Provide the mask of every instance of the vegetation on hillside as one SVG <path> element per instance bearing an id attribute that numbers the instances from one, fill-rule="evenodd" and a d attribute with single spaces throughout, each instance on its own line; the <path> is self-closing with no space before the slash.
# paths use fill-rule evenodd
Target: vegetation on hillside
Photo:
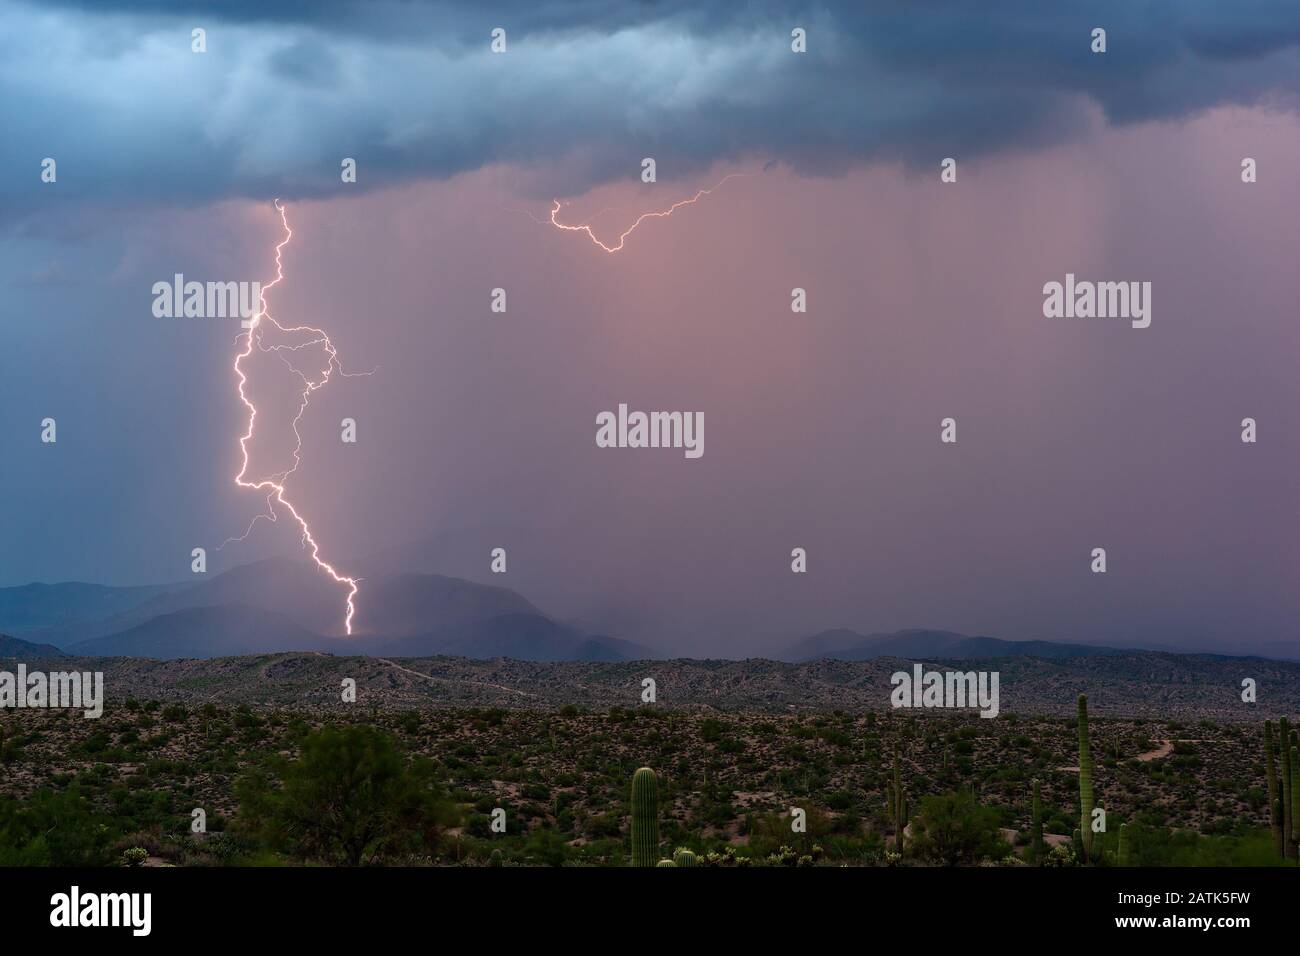
<path id="1" fill-rule="evenodd" d="M 1278 752 L 1270 763 L 1258 729 L 1232 725 L 1094 719 L 1084 725 L 1090 759 L 1081 764 L 1079 720 L 1005 716 L 995 721 L 950 714 L 710 715 L 654 709 L 528 711 L 487 709 L 390 712 L 358 708 L 352 716 L 304 716 L 291 710 L 129 701 L 91 722 L 64 711 L 23 711 L 0 715 L 0 865 L 393 865 L 629 865 L 634 857 L 649 866 L 971 865 L 1263 865 L 1277 862 L 1283 804 L 1300 790 L 1277 779 L 1285 763 Z M 1084 847 L 1082 799 L 1088 788 L 1106 826 Z M 646 767 L 642 821 L 636 824 L 634 773 Z M 194 832 L 194 809 L 203 809 L 204 832 Z M 504 833 L 491 826 L 495 810 L 502 813 Z"/>

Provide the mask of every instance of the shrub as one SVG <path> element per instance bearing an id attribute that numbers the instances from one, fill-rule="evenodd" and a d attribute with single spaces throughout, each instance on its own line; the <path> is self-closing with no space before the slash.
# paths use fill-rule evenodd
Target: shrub
<path id="1" fill-rule="evenodd" d="M 1010 848 L 999 832 L 999 815 L 995 809 L 981 806 L 968 791 L 957 791 L 923 798 L 919 812 L 913 822 L 913 845 L 919 857 L 949 865 L 973 863 L 986 858 L 999 859 L 1010 853 Z"/>
<path id="2" fill-rule="evenodd" d="M 431 767 L 426 761 L 408 762 L 391 736 L 374 727 L 356 725 L 339 728 L 325 728 L 303 739 L 299 758 L 283 767 L 281 786 L 275 790 L 265 772 L 253 771 L 241 778 L 235 789 L 241 806 L 237 821 L 246 833 L 273 849 L 302 858 L 354 866 L 388 857 L 415 853 L 436 854 L 443 826 L 454 819 L 456 813 L 434 780 Z"/>
<path id="3" fill-rule="evenodd" d="M 97 813 L 75 784 L 69 790 L 60 793 L 44 790 L 37 791 L 24 801 L 0 796 L 0 866 L 107 866 L 112 858 L 111 837 L 107 819 Z"/>

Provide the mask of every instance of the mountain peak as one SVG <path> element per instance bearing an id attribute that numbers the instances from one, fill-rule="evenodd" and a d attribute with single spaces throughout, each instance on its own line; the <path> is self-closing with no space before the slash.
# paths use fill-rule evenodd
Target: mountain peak
<path id="1" fill-rule="evenodd" d="M 7 658 L 19 659 L 52 658 L 66 656 L 64 652 L 53 645 L 36 643 L 6 635 L 0 633 L 0 659 Z"/>

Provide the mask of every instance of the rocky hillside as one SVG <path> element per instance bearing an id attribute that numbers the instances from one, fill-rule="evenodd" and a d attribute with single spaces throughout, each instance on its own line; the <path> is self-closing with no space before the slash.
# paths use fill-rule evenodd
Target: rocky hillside
<path id="1" fill-rule="evenodd" d="M 795 664 L 756 659 L 743 661 L 697 660 L 539 663 L 505 659 L 355 657 L 309 652 L 209 659 L 156 661 L 136 658 L 64 658 L 59 669 L 103 670 L 109 701 L 127 698 L 287 707 L 341 708 L 340 683 L 348 677 L 356 681 L 360 705 L 396 709 L 467 705 L 556 709 L 569 705 L 587 708 L 639 705 L 644 678 L 654 679 L 658 707 L 743 712 L 857 712 L 890 710 L 891 674 L 912 666 L 899 658 L 854 662 L 824 660 Z M 1094 715 L 1186 719 L 1203 718 L 1250 722 L 1300 710 L 1300 664 L 1252 659 L 1142 652 L 1091 658 L 1046 659 L 1022 658 L 927 664 L 942 669 L 998 671 L 1001 712 L 1070 716 L 1078 693 L 1087 693 Z M 1255 680 L 1260 703 L 1247 705 L 1240 698 L 1243 678 Z"/>

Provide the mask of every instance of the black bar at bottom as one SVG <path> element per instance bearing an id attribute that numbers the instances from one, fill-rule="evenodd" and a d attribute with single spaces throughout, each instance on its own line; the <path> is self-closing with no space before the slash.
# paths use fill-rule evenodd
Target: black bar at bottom
<path id="1" fill-rule="evenodd" d="M 1233 869 L 837 868 L 695 869 L 694 873 L 622 869 L 498 868 L 344 869 L 0 869 L 0 908 L 7 943 L 32 936 L 161 940 L 188 944 L 277 940 L 331 943 L 437 928 L 440 939 L 463 932 L 496 944 L 517 935 L 521 942 L 554 932 L 571 933 L 586 927 L 628 931 L 642 927 L 658 938 L 671 938 L 675 921 L 686 920 L 712 937 L 765 941 L 783 926 L 869 932 L 873 943 L 895 937 L 922 950 L 987 933 L 1048 931 L 1083 940 L 1112 935 L 1159 936 L 1196 934 L 1218 941 L 1255 929 L 1283 930 L 1292 916 L 1300 875 L 1293 869 Z M 116 912 L 119 926 L 54 926 L 51 921 L 111 920 Z M 103 898 L 100 894 L 148 894 L 148 936 L 136 935 L 144 923 L 144 896 Z M 74 885 L 78 914 L 71 918 Z"/>

